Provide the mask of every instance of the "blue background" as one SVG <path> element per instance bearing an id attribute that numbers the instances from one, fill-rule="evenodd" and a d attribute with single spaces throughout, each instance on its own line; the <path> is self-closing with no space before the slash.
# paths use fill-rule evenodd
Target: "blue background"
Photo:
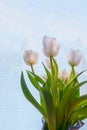
<path id="1" fill-rule="evenodd" d="M 78 72 L 82 70 L 87 69 L 87 1 L 85 0 L 34 0 L 36 1 L 28 0 L 0 0 L 0 129 L 3 130 L 41 130 L 42 124 L 41 120 L 42 116 L 40 114 L 25 98 L 22 92 L 20 85 L 20 78 L 21 70 L 26 71 L 24 70 L 29 69 L 29 67 L 25 65 L 24 61 L 23 60 L 23 51 L 26 49 L 32 49 L 39 52 L 39 61 L 38 65 L 36 65 L 35 69 L 38 74 L 43 75 L 44 73 L 41 63 L 41 61 L 45 59 L 45 58 L 42 53 L 42 39 L 44 35 L 47 35 L 52 37 L 56 37 L 57 41 L 61 44 L 61 47 L 60 52 L 57 58 L 60 70 L 61 69 L 65 69 L 65 68 L 69 69 L 69 65 L 67 63 L 66 58 L 66 54 L 69 49 L 69 48 L 78 49 L 83 53 L 83 58 L 81 63 L 76 69 L 77 73 Z M 39 101 L 38 94 L 34 89 L 27 79 L 26 75 L 25 73 L 26 80 L 31 91 L 36 98 Z M 87 93 L 87 85 L 81 89 L 81 94 L 86 93 Z M 87 73 L 84 73 L 80 80 L 82 80 L 87 79 Z M 85 119 L 85 126 L 80 129 L 85 130 L 87 129 L 87 123 Z"/>

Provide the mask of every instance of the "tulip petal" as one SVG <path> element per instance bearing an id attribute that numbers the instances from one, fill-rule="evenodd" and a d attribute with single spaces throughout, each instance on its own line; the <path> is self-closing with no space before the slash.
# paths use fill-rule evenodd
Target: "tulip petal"
<path id="1" fill-rule="evenodd" d="M 75 50 L 71 49 L 70 50 L 67 56 L 68 61 L 71 65 L 75 66 L 79 65 L 80 62 L 82 58 L 82 55 L 79 50 Z"/>
<path id="2" fill-rule="evenodd" d="M 60 47 L 59 43 L 58 45 L 55 38 L 51 38 L 47 36 L 44 36 L 43 39 L 43 51 L 44 55 L 48 57 L 53 56 L 55 57 L 58 53 L 60 48 Z"/>

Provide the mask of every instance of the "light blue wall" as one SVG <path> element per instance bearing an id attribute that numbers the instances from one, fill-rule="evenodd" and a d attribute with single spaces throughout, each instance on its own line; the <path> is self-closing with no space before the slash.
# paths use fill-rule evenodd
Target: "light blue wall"
<path id="1" fill-rule="evenodd" d="M 87 4 L 86 0 L 60 0 L 62 1 L 56 0 L 34 0 L 36 1 L 28 0 L 1 0 L 0 3 L 0 129 L 3 130 L 40 130 L 42 125 L 41 120 L 41 116 L 37 110 L 29 103 L 28 102 L 23 95 L 22 92 L 20 85 L 20 74 L 22 69 L 23 71 L 27 68 L 28 70 L 28 68 L 25 64 L 22 57 L 23 51 L 26 49 L 31 49 L 31 48 L 39 52 L 40 56 L 40 58 L 39 63 L 35 69 L 41 74 L 41 63 L 40 63 L 42 59 L 44 60 L 45 58 L 42 53 L 42 38 L 45 34 L 46 35 L 58 38 L 57 39 L 57 41 L 59 41 L 61 45 L 61 49 L 58 57 L 57 57 L 59 64 L 60 69 L 63 68 L 68 68 L 68 65 L 66 61 L 66 52 L 67 52 L 69 48 L 73 48 L 80 49 L 84 56 L 82 62 L 78 68 L 77 67 L 77 71 L 79 71 L 87 68 L 87 7 L 86 9 Z M 33 93 L 36 98 L 38 99 L 38 95 L 36 91 L 32 89 L 32 87 L 30 83 L 29 82 L 29 87 Z M 87 93 L 87 88 L 84 87 L 81 91 L 81 93 Z M 82 130 L 86 130 L 87 128 L 87 123 L 86 121 L 84 128 L 83 126 Z M 86 79 L 87 75 L 87 74 L 84 74 L 82 79 Z"/>

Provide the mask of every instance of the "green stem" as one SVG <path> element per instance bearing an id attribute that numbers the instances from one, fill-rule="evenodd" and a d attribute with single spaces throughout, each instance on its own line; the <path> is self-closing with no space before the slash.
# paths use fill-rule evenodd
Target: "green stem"
<path id="1" fill-rule="evenodd" d="M 50 56 L 51 69 L 52 77 L 52 94 L 54 98 L 54 74 L 53 67 L 52 56 Z"/>
<path id="2" fill-rule="evenodd" d="M 55 124 L 53 127 L 53 129 L 51 125 L 49 126 L 51 126 L 50 130 L 56 130 L 56 94 L 55 89 L 54 76 L 54 70 L 53 66 L 54 68 L 53 63 L 53 58 L 54 57 L 50 56 L 50 62 L 51 66 L 52 80 L 52 88 L 51 86 L 52 91 L 53 103 L 53 109 L 54 113 L 53 111 L 54 115 L 53 117 L 55 118 L 53 119 Z M 51 124 L 52 124 L 52 123 L 51 122 Z"/>
<path id="3" fill-rule="evenodd" d="M 71 79 L 75 77 L 75 71 L 74 66 L 70 66 L 72 67 L 71 76 L 70 77 Z"/>
<path id="4" fill-rule="evenodd" d="M 36 77 L 35 74 L 32 64 L 31 65 L 31 69 L 36 81 L 36 84 L 37 82 L 39 92 L 42 93 L 40 86 Z"/>
<path id="5" fill-rule="evenodd" d="M 51 67 L 52 79 L 52 91 L 53 101 L 55 109 L 56 109 L 56 105 L 55 107 L 56 103 L 56 91 L 55 87 L 54 74 L 54 70 L 53 66 L 54 68 L 53 63 L 53 57 L 51 55 L 50 59 Z"/>
<path id="6" fill-rule="evenodd" d="M 34 75 L 35 75 L 32 63 L 31 65 L 31 69 Z"/>

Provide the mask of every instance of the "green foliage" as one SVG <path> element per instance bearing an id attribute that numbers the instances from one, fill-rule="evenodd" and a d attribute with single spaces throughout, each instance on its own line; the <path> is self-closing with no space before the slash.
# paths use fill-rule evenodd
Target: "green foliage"
<path id="1" fill-rule="evenodd" d="M 43 64 L 47 77 L 46 81 L 45 81 L 33 71 L 27 71 L 27 74 L 30 81 L 34 87 L 39 93 L 40 97 L 40 102 L 39 104 L 31 93 L 29 89 L 26 84 L 23 73 L 22 71 L 21 76 L 21 87 L 24 94 L 28 101 L 32 103 L 38 110 L 41 113 L 45 120 L 48 127 L 48 130 L 66 130 L 68 126 L 74 125 L 76 123 L 80 120 L 83 120 L 87 118 L 87 94 L 80 96 L 80 87 L 82 87 L 87 81 L 80 82 L 79 83 L 78 78 L 84 71 L 83 71 L 76 75 L 74 67 L 72 67 L 72 70 L 70 76 L 66 82 L 64 82 L 60 79 L 58 77 L 59 72 L 58 71 L 58 65 L 56 61 L 52 56 L 51 59 L 51 70 L 50 70 L 46 67 L 44 63 Z"/>
<path id="2" fill-rule="evenodd" d="M 32 103 L 40 112 L 42 115 L 46 116 L 46 115 L 45 111 L 44 111 L 42 106 L 38 103 L 34 97 L 34 95 L 33 97 L 29 90 L 25 82 L 24 76 L 22 71 L 21 76 L 21 87 L 24 94 L 28 101 Z"/>

